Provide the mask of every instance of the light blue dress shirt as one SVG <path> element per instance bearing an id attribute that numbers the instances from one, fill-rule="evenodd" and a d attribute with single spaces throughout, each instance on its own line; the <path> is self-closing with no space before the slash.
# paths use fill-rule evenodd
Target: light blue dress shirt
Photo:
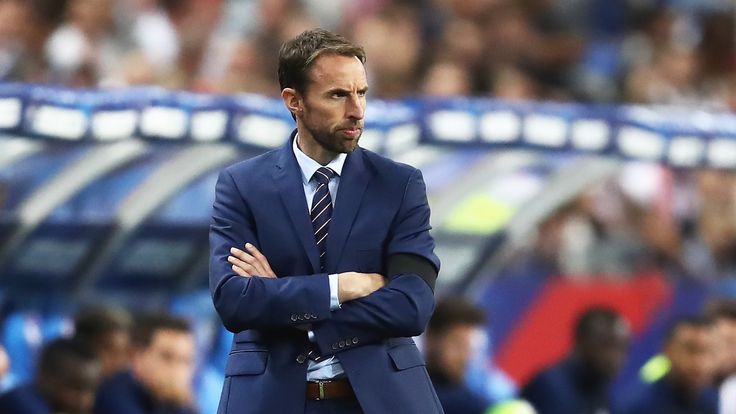
<path id="1" fill-rule="evenodd" d="M 293 150 L 301 171 L 303 186 L 308 207 L 309 205 L 311 209 L 311 204 L 318 185 L 317 181 L 310 181 L 317 169 L 323 166 L 302 152 L 298 145 L 298 134 L 293 141 Z M 307 381 L 327 380 L 344 377 L 344 371 L 336 355 L 318 362 L 310 360 L 308 362 Z M 342 153 L 325 166 L 332 169 L 337 175 L 328 184 L 331 199 L 334 207 L 341 174 L 347 154 Z M 339 309 L 340 306 L 338 294 L 338 274 L 329 274 L 330 298 L 330 309 L 333 311 Z M 315 342 L 313 331 L 308 331 L 309 341 Z"/>

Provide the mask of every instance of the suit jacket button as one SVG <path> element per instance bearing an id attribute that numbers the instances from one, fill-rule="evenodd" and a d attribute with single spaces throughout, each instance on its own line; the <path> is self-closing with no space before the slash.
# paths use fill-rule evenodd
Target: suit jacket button
<path id="1" fill-rule="evenodd" d="M 357 337 L 355 337 L 352 339 L 352 343 L 354 344 L 358 344 L 359 342 L 359 341 Z"/>
<path id="2" fill-rule="evenodd" d="M 291 320 L 293 321 L 297 321 L 297 315 L 291 315 Z"/>
<path id="3" fill-rule="evenodd" d="M 299 321 L 303 321 L 304 319 L 302 315 L 298 315 L 297 318 Z"/>
<path id="4" fill-rule="evenodd" d="M 317 319 L 318 316 L 315 314 L 311 314 L 311 318 L 316 319 Z"/>
<path id="5" fill-rule="evenodd" d="M 339 343 L 339 347 L 342 348 L 346 347 L 345 346 L 345 341 L 340 341 Z"/>
<path id="6" fill-rule="evenodd" d="M 337 343 L 333 343 L 332 345 L 332 349 L 334 350 L 338 349 L 338 345 Z"/>
<path id="7" fill-rule="evenodd" d="M 307 359 L 305 355 L 301 354 L 297 356 L 296 360 L 299 364 L 303 364 L 306 360 Z"/>
<path id="8" fill-rule="evenodd" d="M 311 315 L 309 313 L 305 313 L 303 316 L 305 320 L 307 320 L 311 318 Z"/>

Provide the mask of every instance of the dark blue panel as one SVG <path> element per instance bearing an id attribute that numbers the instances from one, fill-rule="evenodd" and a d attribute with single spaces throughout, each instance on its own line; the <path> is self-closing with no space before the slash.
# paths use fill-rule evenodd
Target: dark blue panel
<path id="1" fill-rule="evenodd" d="M 157 224 L 151 224 L 140 227 L 126 245 L 120 250 L 106 267 L 97 283 L 98 287 L 105 289 L 170 289 L 178 286 L 184 282 L 184 278 L 189 274 L 200 256 L 208 252 L 208 239 L 207 226 L 169 226 Z"/>
<path id="2" fill-rule="evenodd" d="M 47 223 L 38 227 L 24 242 L 0 272 L 0 282 L 3 286 L 21 289 L 33 289 L 40 293 L 53 293 L 57 290 L 64 291 L 73 289 L 81 268 L 91 259 L 96 252 L 95 248 L 108 237 L 112 229 L 111 225 L 77 223 L 71 224 Z"/>

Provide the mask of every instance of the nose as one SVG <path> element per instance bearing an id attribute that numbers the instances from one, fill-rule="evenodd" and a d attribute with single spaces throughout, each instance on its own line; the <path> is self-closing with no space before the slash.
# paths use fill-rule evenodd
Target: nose
<path id="1" fill-rule="evenodd" d="M 360 96 L 356 94 L 351 94 L 347 102 L 346 113 L 346 117 L 353 120 L 361 120 L 364 118 L 365 108 L 365 98 Z"/>

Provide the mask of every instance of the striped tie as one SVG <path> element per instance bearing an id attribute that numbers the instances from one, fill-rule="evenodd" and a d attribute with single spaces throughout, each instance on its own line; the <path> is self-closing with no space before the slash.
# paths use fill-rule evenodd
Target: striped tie
<path id="1" fill-rule="evenodd" d="M 318 250 L 320 257 L 321 271 L 325 272 L 326 254 L 326 242 L 333 209 L 328 183 L 336 174 L 332 169 L 325 167 L 320 167 L 312 177 L 318 184 L 312 203 L 310 214 L 311 218 Z"/>

